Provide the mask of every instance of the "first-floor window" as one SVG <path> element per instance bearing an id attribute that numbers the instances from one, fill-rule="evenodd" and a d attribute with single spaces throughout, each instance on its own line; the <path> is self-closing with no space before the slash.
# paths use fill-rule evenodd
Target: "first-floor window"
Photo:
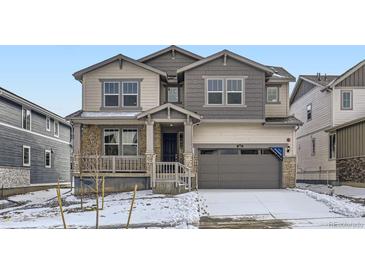
<path id="1" fill-rule="evenodd" d="M 230 105 L 241 105 L 243 101 L 243 80 L 241 79 L 228 79 L 227 82 L 227 104 Z"/>
<path id="2" fill-rule="evenodd" d="M 316 140 L 317 139 L 313 138 L 311 140 L 311 151 L 312 151 L 311 155 L 314 156 L 315 156 L 316 150 Z"/>
<path id="3" fill-rule="evenodd" d="M 45 167 L 47 168 L 51 168 L 51 150 L 45 150 Z"/>
<path id="4" fill-rule="evenodd" d="M 335 159 L 336 157 L 336 134 L 332 134 L 330 135 L 329 136 L 329 158 L 331 159 Z"/>
<path id="5" fill-rule="evenodd" d="M 119 129 L 104 129 L 104 151 L 105 155 L 118 155 L 119 153 Z"/>
<path id="6" fill-rule="evenodd" d="M 208 79 L 207 82 L 207 104 L 212 105 L 222 105 L 223 103 L 223 92 L 224 94 L 223 85 L 223 80 L 221 79 Z"/>
<path id="7" fill-rule="evenodd" d="M 23 146 L 23 166 L 30 166 L 31 162 L 31 153 L 30 149 L 31 150 L 30 146 Z"/>
<path id="8" fill-rule="evenodd" d="M 129 156 L 138 155 L 138 130 L 136 129 L 123 129 L 122 134 L 122 151 L 123 155 Z"/>

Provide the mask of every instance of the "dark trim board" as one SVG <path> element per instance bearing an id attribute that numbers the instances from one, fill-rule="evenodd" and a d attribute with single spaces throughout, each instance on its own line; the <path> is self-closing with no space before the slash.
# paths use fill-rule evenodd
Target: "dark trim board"
<path id="1" fill-rule="evenodd" d="M 341 183 L 336 180 L 306 180 L 298 179 L 297 178 L 296 183 L 314 184 L 316 184 L 327 185 L 327 181 L 330 185 L 337 186 L 341 185 Z"/>

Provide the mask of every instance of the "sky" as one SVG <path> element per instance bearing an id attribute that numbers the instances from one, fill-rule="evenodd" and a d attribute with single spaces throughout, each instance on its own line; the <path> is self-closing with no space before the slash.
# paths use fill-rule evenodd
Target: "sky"
<path id="1" fill-rule="evenodd" d="M 74 79 L 72 73 L 120 53 L 128 56 L 137 59 L 166 47 L 167 46 L 139 46 L 0 46 L 0 86 L 50 110 L 60 115 L 65 116 L 81 108 L 81 83 Z M 267 65 L 281 66 L 285 68 L 296 77 L 301 74 L 316 74 L 317 72 L 331 74 L 340 74 L 365 58 L 365 46 L 228 46 L 206 46 L 196 46 L 180 46 L 183 48 L 205 57 L 223 49 L 227 49 L 260 63 Z M 292 89 L 295 84 L 290 84 Z"/>

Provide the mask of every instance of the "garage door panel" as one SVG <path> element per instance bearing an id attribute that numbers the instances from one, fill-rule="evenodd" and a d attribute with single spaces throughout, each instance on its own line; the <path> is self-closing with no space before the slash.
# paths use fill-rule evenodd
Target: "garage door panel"
<path id="1" fill-rule="evenodd" d="M 238 149 L 236 155 L 234 149 L 216 149 L 213 154 L 199 154 L 199 175 L 198 179 L 200 188 L 279 188 L 280 186 L 281 163 L 276 156 L 268 154 L 237 154 L 241 152 Z"/>

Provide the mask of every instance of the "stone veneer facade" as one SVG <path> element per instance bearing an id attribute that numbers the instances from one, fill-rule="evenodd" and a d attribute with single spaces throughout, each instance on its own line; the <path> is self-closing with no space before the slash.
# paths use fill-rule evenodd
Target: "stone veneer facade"
<path id="1" fill-rule="evenodd" d="M 282 163 L 282 188 L 294 188 L 296 184 L 296 157 L 284 157 Z"/>
<path id="2" fill-rule="evenodd" d="M 336 160 L 336 166 L 338 179 L 340 183 L 346 182 L 349 183 L 365 183 L 365 157 L 355 157 L 357 158 L 340 159 Z"/>
<path id="3" fill-rule="evenodd" d="M 29 168 L 17 167 L 0 167 L 0 188 L 5 188 L 20 187 L 29 186 L 30 184 L 30 170 Z"/>

